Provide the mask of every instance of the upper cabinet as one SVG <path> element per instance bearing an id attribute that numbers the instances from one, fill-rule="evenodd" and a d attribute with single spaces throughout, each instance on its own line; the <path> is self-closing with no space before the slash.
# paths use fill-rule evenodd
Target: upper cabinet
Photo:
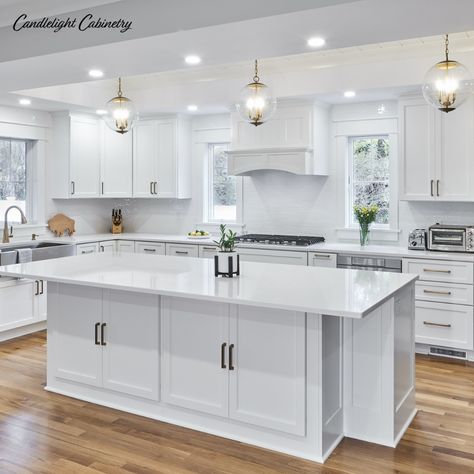
<path id="1" fill-rule="evenodd" d="M 190 143 L 191 130 L 189 120 L 183 119 L 171 118 L 167 119 L 147 120 L 138 122 L 133 129 L 133 197 L 160 198 L 174 198 L 185 199 L 191 197 L 191 176 Z"/>
<path id="2" fill-rule="evenodd" d="M 280 106 L 274 116 L 264 124 L 256 127 L 243 120 L 235 111 L 232 116 L 232 131 L 231 148 L 229 152 L 229 173 L 234 175 L 247 174 L 253 171 L 265 169 L 285 171 L 296 174 L 321 175 L 328 175 L 329 112 L 327 108 L 306 104 L 308 105 Z"/>
<path id="3" fill-rule="evenodd" d="M 121 135 L 111 130 L 100 120 L 94 117 L 65 113 L 54 115 L 53 142 L 53 152 L 48 163 L 48 176 L 53 198 L 126 198 L 135 197 L 158 198 L 190 198 L 191 193 L 190 144 L 191 134 L 190 121 L 185 119 L 169 118 L 137 122 L 132 132 Z"/>
<path id="4" fill-rule="evenodd" d="M 426 103 L 423 98 L 403 99 L 399 103 L 400 131 L 400 199 L 407 200 L 470 201 L 474 201 L 474 184 L 471 177 L 474 171 L 474 101 L 471 99 L 458 109 L 448 114 L 438 111 Z"/>

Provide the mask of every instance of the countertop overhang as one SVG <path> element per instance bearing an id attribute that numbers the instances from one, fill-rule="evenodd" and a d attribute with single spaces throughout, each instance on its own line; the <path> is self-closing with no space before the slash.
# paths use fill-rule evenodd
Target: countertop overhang
<path id="1" fill-rule="evenodd" d="M 419 277 L 417 275 L 299 266 L 293 265 L 241 262 L 241 276 L 234 278 L 215 278 L 214 273 L 214 263 L 212 259 L 187 258 L 170 256 L 151 256 L 140 254 L 114 253 L 99 253 L 0 267 L 0 275 L 17 278 L 41 279 L 45 281 L 105 288 L 115 290 L 129 291 L 273 308 L 354 318 L 362 318 Z"/>

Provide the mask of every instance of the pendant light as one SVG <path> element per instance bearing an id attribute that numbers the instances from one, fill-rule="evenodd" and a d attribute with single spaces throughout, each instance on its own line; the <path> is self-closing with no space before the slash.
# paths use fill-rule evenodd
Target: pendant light
<path id="1" fill-rule="evenodd" d="M 258 63 L 255 59 L 255 69 L 253 81 L 245 86 L 241 91 L 239 101 L 235 104 L 237 110 L 242 118 L 246 121 L 255 126 L 258 126 L 266 122 L 275 112 L 277 103 L 276 98 L 274 98 L 271 90 L 268 86 L 261 82 L 258 73 Z"/>
<path id="2" fill-rule="evenodd" d="M 133 102 L 122 94 L 121 81 L 120 77 L 118 80 L 118 89 L 117 96 L 113 97 L 106 105 L 106 109 L 107 113 L 102 116 L 107 126 L 118 133 L 123 134 L 131 130 L 133 123 L 136 118 L 135 108 Z"/>
<path id="3" fill-rule="evenodd" d="M 441 111 L 448 113 L 455 110 L 468 98 L 472 91 L 471 87 L 472 83 L 469 72 L 465 66 L 458 62 L 449 58 L 449 38 L 447 34 L 445 36 L 445 59 L 434 65 L 427 73 L 425 77 L 425 82 L 422 88 L 424 97 L 427 102 Z"/>

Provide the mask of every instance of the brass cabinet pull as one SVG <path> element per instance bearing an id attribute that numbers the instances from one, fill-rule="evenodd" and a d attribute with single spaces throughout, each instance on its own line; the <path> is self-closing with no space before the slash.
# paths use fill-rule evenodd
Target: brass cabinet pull
<path id="1" fill-rule="evenodd" d="M 439 187 L 440 181 L 438 178 L 436 187 L 437 191 L 437 195 L 438 197 L 440 196 L 439 191 Z"/>
<path id="2" fill-rule="evenodd" d="M 452 294 L 451 291 L 440 291 L 430 290 L 424 289 L 423 292 L 427 294 L 442 295 L 449 296 Z"/>
<path id="3" fill-rule="evenodd" d="M 234 370 L 233 359 L 233 354 L 234 344 L 230 344 L 229 349 L 229 370 Z"/>
<path id="4" fill-rule="evenodd" d="M 100 322 L 97 322 L 95 325 L 95 331 L 94 335 L 95 345 L 100 345 L 99 339 L 98 336 L 98 332 L 100 324 Z"/>
<path id="5" fill-rule="evenodd" d="M 432 269 L 429 268 L 423 268 L 424 273 L 425 272 L 440 273 L 450 274 L 452 273 L 451 270 Z"/>
<path id="6" fill-rule="evenodd" d="M 102 323 L 101 328 L 101 343 L 99 343 L 103 346 L 106 346 L 105 337 L 105 328 L 107 325 L 106 323 Z"/>
<path id="7" fill-rule="evenodd" d="M 227 367 L 225 363 L 225 350 L 227 345 L 224 341 L 221 346 L 221 367 L 222 369 L 226 369 Z"/>
<path id="8" fill-rule="evenodd" d="M 434 195 L 433 189 L 434 181 L 435 180 L 431 180 L 430 183 L 430 193 L 433 198 Z"/>
<path id="9" fill-rule="evenodd" d="M 447 324 L 437 323 L 427 321 L 423 321 L 423 324 L 428 326 L 432 326 L 446 328 L 451 328 L 451 324 Z"/>

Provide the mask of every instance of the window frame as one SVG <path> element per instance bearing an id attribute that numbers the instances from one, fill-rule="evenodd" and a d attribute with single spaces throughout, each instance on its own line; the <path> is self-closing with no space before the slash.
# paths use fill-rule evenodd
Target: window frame
<path id="1" fill-rule="evenodd" d="M 214 170 L 213 164 L 214 150 L 216 146 L 225 146 L 230 147 L 230 142 L 214 142 L 208 143 L 207 150 L 207 159 L 205 160 L 204 185 L 204 204 L 203 208 L 204 214 L 203 219 L 205 224 L 218 224 L 241 225 L 243 216 L 242 210 L 243 192 L 243 186 L 242 177 L 236 175 L 236 216 L 235 220 L 230 220 L 214 219 L 211 208 L 213 204 L 213 188 L 212 190 Z"/>
<path id="2" fill-rule="evenodd" d="M 347 136 L 346 151 L 346 182 L 347 184 L 345 196 L 345 227 L 348 229 L 358 229 L 358 224 L 353 218 L 353 213 L 352 209 L 353 203 L 353 144 L 355 140 L 362 139 L 386 138 L 389 143 L 389 222 L 386 224 L 373 223 L 371 228 L 381 230 L 394 230 L 398 228 L 398 180 L 397 159 L 398 155 L 397 144 L 397 135 L 393 133 L 385 133 L 361 134 Z"/>

